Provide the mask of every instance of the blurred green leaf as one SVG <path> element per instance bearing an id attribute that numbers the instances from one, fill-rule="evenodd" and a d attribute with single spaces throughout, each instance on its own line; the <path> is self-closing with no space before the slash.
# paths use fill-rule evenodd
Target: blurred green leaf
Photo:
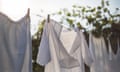
<path id="1" fill-rule="evenodd" d="M 73 24 L 73 20 L 68 18 L 66 19 L 69 24 L 72 25 Z"/>
<path id="2" fill-rule="evenodd" d="M 106 1 L 106 5 L 109 6 L 109 1 Z"/>
<path id="3" fill-rule="evenodd" d="M 96 19 L 94 18 L 90 15 L 91 16 L 86 16 L 86 20 L 87 19 L 89 23 L 91 23 Z"/>
<path id="4" fill-rule="evenodd" d="M 85 12 L 85 7 L 83 7 L 82 10 L 82 12 Z"/>
<path id="5" fill-rule="evenodd" d="M 104 8 L 104 12 L 108 12 L 108 8 Z"/>
<path id="6" fill-rule="evenodd" d="M 77 24 L 77 26 L 79 29 L 83 29 L 83 28 L 80 23 L 79 21 Z"/>
<path id="7" fill-rule="evenodd" d="M 116 8 L 117 12 L 119 9 L 120 8 Z"/>
<path id="8" fill-rule="evenodd" d="M 90 10 L 92 11 L 90 12 L 93 12 L 97 9 L 94 8 Z"/>
<path id="9" fill-rule="evenodd" d="M 115 15 L 118 17 L 120 17 L 120 14 Z"/>
<path id="10" fill-rule="evenodd" d="M 97 9 L 100 10 L 103 8 L 100 6 L 98 6 Z"/>
<path id="11" fill-rule="evenodd" d="M 105 6 L 104 1 L 105 0 L 101 0 L 101 4 L 103 8 Z"/>
<path id="12" fill-rule="evenodd" d="M 75 8 L 78 6 L 74 5 L 71 7 Z"/>
<path id="13" fill-rule="evenodd" d="M 101 11 L 97 11 L 96 14 L 97 15 L 101 15 L 102 12 Z"/>
<path id="14" fill-rule="evenodd" d="M 63 13 L 60 11 L 57 13 L 60 15 Z"/>
<path id="15" fill-rule="evenodd" d="M 68 11 L 67 16 L 71 16 L 71 12 L 70 14 Z"/>
<path id="16" fill-rule="evenodd" d="M 78 8 L 83 8 L 80 6 L 78 6 Z"/>

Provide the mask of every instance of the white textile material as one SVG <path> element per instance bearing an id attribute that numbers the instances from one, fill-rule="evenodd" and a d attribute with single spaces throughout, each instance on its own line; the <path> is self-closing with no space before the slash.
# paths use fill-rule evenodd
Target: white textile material
<path id="1" fill-rule="evenodd" d="M 82 32 L 77 30 L 78 31 L 77 33 L 78 33 L 77 37 L 76 37 L 74 44 L 73 44 L 72 48 L 71 48 L 70 55 L 72 55 L 73 57 L 79 61 L 80 66 L 79 69 L 78 69 L 79 71 L 76 71 L 76 69 L 73 69 L 71 72 L 74 72 L 75 71 L 75 72 L 85 72 L 84 63 L 88 66 L 90 67 L 93 61 L 92 56 L 91 56 L 90 50 L 89 50 L 86 40 L 85 40 L 84 34 Z M 69 72 L 70 72 L 70 71 Z"/>
<path id="2" fill-rule="evenodd" d="M 61 30 L 62 26 L 58 23 L 53 20 L 50 20 L 50 23 L 47 23 L 45 24 L 43 33 L 42 38 L 40 45 L 38 54 L 37 58 L 37 62 L 42 65 L 45 65 L 45 72 L 84 72 L 84 63 L 85 63 L 90 66 L 92 62 L 91 54 L 90 53 L 86 42 L 82 33 L 82 32 L 77 30 L 77 32 L 73 31 L 75 32 L 72 34 L 76 33 L 75 39 L 72 39 L 75 41 L 71 42 L 72 46 L 71 45 L 66 42 L 62 42 L 62 41 L 66 41 L 61 39 L 65 39 L 60 36 L 64 36 L 64 35 L 61 34 L 65 31 Z M 69 37 L 70 33 L 69 31 L 68 34 L 68 35 L 65 35 L 67 36 Z M 66 47 L 70 45 L 71 47 L 67 48 L 69 47 Z M 68 32 L 65 32 L 65 34 L 67 33 Z M 65 40 L 67 41 L 67 39 Z M 66 44 L 63 44 L 64 43 Z"/>
<path id="3" fill-rule="evenodd" d="M 108 62 L 107 64 L 108 60 L 108 55 L 107 50 L 104 39 L 103 37 L 97 38 L 93 36 L 90 34 L 90 39 L 89 37 L 90 41 L 89 39 L 90 42 L 89 43 L 90 47 L 89 48 L 92 54 L 93 62 L 91 66 L 91 72 L 108 72 L 106 71 L 108 68 L 108 64 L 107 66 Z"/>
<path id="4" fill-rule="evenodd" d="M 109 58 L 107 62 L 107 68 L 106 72 L 120 72 L 120 52 L 119 39 L 117 41 L 118 44 L 116 45 L 118 45 L 117 52 L 118 53 L 114 54 L 111 48 L 110 40 L 109 42 L 108 40 L 109 50 Z"/>
<path id="5" fill-rule="evenodd" d="M 31 59 L 32 61 L 31 52 L 32 54 L 31 49 L 32 51 L 31 44 L 30 28 L 30 19 L 27 15 L 25 16 L 19 20 L 15 22 L 10 19 L 5 15 L 1 13 L 0 14 L 0 72 L 32 72 L 32 63 Z"/>

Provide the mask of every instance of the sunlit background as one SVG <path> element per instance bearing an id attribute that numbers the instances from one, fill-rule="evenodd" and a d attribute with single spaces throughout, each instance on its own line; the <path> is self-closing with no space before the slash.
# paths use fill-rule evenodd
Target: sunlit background
<path id="1" fill-rule="evenodd" d="M 22 17 L 27 13 L 27 9 L 30 8 L 31 24 L 31 32 L 33 35 L 36 30 L 37 25 L 39 21 L 42 17 L 46 18 L 48 14 L 50 14 L 56 12 L 56 11 L 61 9 L 64 8 L 68 8 L 68 9 L 72 7 L 72 5 L 91 6 L 95 6 L 100 5 L 100 1 L 102 0 L 0 0 L 0 12 L 1 12 L 9 16 L 9 18 L 10 18 L 15 21 L 19 20 Z M 111 11 L 116 8 L 120 8 L 120 0 L 109 0 L 110 2 L 110 9 Z M 37 15 L 41 15 L 43 17 L 35 16 Z"/>

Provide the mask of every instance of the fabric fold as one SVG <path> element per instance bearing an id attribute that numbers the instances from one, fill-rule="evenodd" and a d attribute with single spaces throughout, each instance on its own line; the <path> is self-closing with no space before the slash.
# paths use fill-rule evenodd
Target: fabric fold
<path id="1" fill-rule="evenodd" d="M 48 23 L 46 22 L 44 26 L 44 29 L 42 39 L 40 45 L 38 54 L 37 61 L 39 64 L 44 64 L 45 68 L 45 72 L 85 72 L 84 63 L 85 63 L 90 66 L 92 62 L 92 58 L 87 45 L 86 41 L 82 32 L 78 30 L 74 31 L 76 34 L 75 39 L 72 44 L 72 47 L 68 48 L 63 45 L 63 43 L 60 38 L 61 37 L 61 33 L 65 31 L 62 31 L 63 28 L 62 27 L 59 23 L 53 20 L 49 20 L 51 21 Z M 41 56 L 47 56 L 45 57 L 39 57 Z M 70 48 L 70 52 L 68 51 Z M 41 43 L 45 42 L 44 43 L 44 44 Z M 46 40 L 45 38 L 46 36 Z M 46 49 L 47 47 L 47 51 Z"/>

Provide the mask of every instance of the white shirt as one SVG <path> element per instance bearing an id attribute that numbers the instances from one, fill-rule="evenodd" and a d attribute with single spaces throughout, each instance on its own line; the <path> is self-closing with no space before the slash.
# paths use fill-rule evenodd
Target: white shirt
<path id="1" fill-rule="evenodd" d="M 69 32 L 69 31 L 64 33 L 63 34 L 64 30 L 62 30 L 62 26 L 58 23 L 53 20 L 51 20 L 50 23 L 46 23 L 44 27 L 43 34 L 39 49 L 37 60 L 38 63 L 42 65 L 45 65 L 45 72 L 84 72 L 84 62 L 88 64 L 89 66 L 92 62 L 92 61 L 89 50 L 86 43 L 83 34 L 82 36 L 82 32 L 76 31 L 78 32 L 73 31 Z M 68 42 L 69 40 L 68 41 L 67 40 L 67 38 L 65 41 L 63 37 L 67 37 L 68 36 L 68 39 L 69 39 L 72 37 L 69 37 L 71 35 L 69 34 L 74 35 L 75 33 L 74 39 L 71 39 L 72 40 L 74 40 L 70 43 L 73 45 L 68 44 L 71 42 Z"/>

